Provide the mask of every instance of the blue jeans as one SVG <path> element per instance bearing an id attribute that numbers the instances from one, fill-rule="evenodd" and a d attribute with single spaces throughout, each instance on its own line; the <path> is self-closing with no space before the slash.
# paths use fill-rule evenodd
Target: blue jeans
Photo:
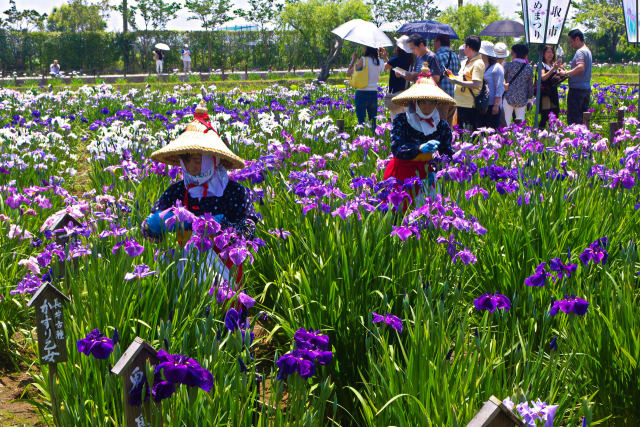
<path id="1" fill-rule="evenodd" d="M 355 99 L 355 110 L 357 118 L 359 124 L 365 124 L 365 115 L 368 115 L 369 120 L 372 122 L 372 128 L 375 132 L 376 124 L 376 119 L 378 104 L 378 92 L 370 90 L 356 90 Z"/>

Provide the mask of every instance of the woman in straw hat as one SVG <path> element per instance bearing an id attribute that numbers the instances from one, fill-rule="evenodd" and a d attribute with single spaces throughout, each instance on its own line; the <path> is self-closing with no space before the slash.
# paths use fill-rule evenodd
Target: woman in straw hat
<path id="1" fill-rule="evenodd" d="M 452 135 L 451 129 L 445 120 L 441 119 L 437 109 L 438 104 L 455 104 L 454 99 L 436 85 L 432 78 L 428 67 L 424 65 L 418 78 L 417 83 L 393 99 L 394 103 L 407 106 L 407 111 L 397 115 L 393 121 L 393 126 L 391 132 L 391 149 L 393 158 L 386 167 L 384 174 L 384 180 L 394 176 L 400 184 L 410 178 L 419 177 L 422 181 L 428 177 L 428 189 L 433 195 L 435 192 L 435 169 L 431 160 L 436 149 L 441 156 L 453 156 L 453 151 L 451 147 Z"/>
<path id="2" fill-rule="evenodd" d="M 208 214 L 215 218 L 224 228 L 232 227 L 246 238 L 253 237 L 258 216 L 254 209 L 249 189 L 228 179 L 227 169 L 238 169 L 244 167 L 244 161 L 230 150 L 211 125 L 204 100 L 195 110 L 194 119 L 174 141 L 151 154 L 151 160 L 181 167 L 184 179 L 169 186 L 152 208 L 152 213 L 142 225 L 143 233 L 153 239 L 160 239 L 164 228 L 162 223 L 158 224 L 158 216 L 163 213 L 162 219 L 166 220 L 167 211 L 177 205 L 181 205 L 194 215 L 199 217 Z"/>
<path id="3" fill-rule="evenodd" d="M 152 208 L 151 213 L 142 225 L 142 234 L 152 241 L 160 241 L 165 231 L 176 231 L 176 237 L 180 246 L 184 246 L 191 235 L 191 222 L 197 217 L 204 217 L 205 221 L 214 220 L 224 229 L 231 229 L 241 238 L 252 239 L 255 232 L 255 223 L 260 219 L 254 208 L 250 191 L 245 187 L 228 179 L 227 169 L 238 169 L 244 167 L 244 161 L 230 150 L 212 127 L 204 100 L 195 110 L 194 119 L 174 141 L 151 154 L 151 160 L 181 167 L 184 179 L 169 186 Z M 198 264 L 205 267 L 198 275 L 198 281 L 203 282 L 206 274 L 212 273 L 230 283 L 231 279 L 231 269 L 234 264 L 228 255 L 221 262 L 215 244 L 211 250 L 205 250 L 203 254 L 197 255 L 200 260 Z M 178 263 L 178 273 L 181 278 L 189 248 L 184 248 L 183 256 Z M 238 285 L 242 282 L 242 265 L 239 264 L 235 281 Z M 166 226 L 172 222 L 167 220 L 174 216 L 171 228 Z"/>

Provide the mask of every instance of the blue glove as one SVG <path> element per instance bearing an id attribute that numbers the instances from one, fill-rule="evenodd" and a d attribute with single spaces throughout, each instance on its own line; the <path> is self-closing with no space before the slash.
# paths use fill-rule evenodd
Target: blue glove
<path id="1" fill-rule="evenodd" d="M 160 216 L 158 212 L 151 214 L 147 217 L 146 222 L 150 231 L 155 235 L 159 235 L 166 231 L 166 227 L 164 221 Z"/>
<path id="2" fill-rule="evenodd" d="M 430 140 L 420 146 L 420 151 L 423 153 L 432 153 L 437 150 L 440 144 L 440 142 L 436 140 Z"/>
<path id="3" fill-rule="evenodd" d="M 220 224 L 224 221 L 225 217 L 223 214 L 218 214 L 214 216 L 215 221 Z"/>

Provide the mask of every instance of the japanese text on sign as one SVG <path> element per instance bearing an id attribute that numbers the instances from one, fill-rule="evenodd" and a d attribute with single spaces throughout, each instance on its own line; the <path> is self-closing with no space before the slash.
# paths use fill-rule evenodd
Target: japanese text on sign
<path id="1" fill-rule="evenodd" d="M 48 298 L 44 298 L 39 308 L 41 315 L 40 322 L 42 326 L 44 343 L 41 348 L 43 352 L 41 359 L 48 363 L 56 363 L 61 355 L 60 345 L 64 345 L 65 334 L 64 336 L 64 327 L 62 319 L 62 307 L 58 298 L 54 298 L 52 304 Z"/>
<path id="2" fill-rule="evenodd" d="M 524 17 L 527 36 L 529 43 L 538 44 L 550 44 L 554 45 L 558 43 L 568 11 L 570 0 L 531 0 L 522 2 L 525 9 Z"/>

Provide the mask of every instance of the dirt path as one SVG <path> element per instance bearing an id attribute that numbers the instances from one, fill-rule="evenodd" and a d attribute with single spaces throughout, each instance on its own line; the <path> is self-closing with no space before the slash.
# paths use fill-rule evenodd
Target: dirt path
<path id="1" fill-rule="evenodd" d="M 0 425 L 4 427 L 17 426 L 44 426 L 45 424 L 41 422 L 40 416 L 36 408 L 28 402 L 18 401 L 20 399 L 28 399 L 36 393 L 26 387 L 34 381 L 26 372 L 19 372 L 10 374 L 2 374 L 0 377 Z"/>

